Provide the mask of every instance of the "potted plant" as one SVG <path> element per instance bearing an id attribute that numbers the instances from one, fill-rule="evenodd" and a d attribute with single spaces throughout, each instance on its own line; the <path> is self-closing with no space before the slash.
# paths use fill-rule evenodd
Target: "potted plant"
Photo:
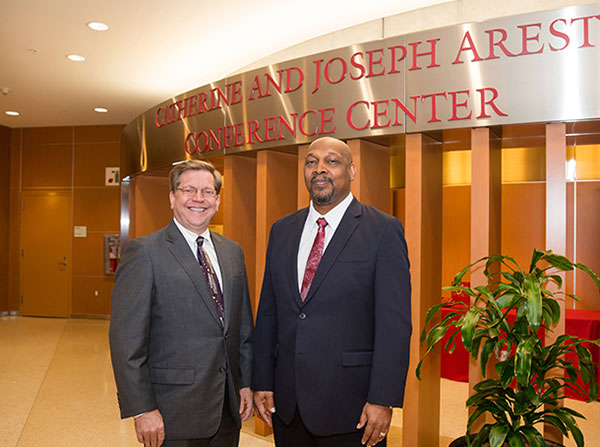
<path id="1" fill-rule="evenodd" d="M 543 439 L 540 424 L 554 425 L 566 436 L 572 436 L 578 447 L 585 446 L 583 437 L 575 418 L 584 418 L 580 413 L 560 405 L 564 398 L 563 391 L 567 387 L 581 394 L 587 393 L 577 382 L 579 377 L 589 388 L 589 401 L 596 399 L 598 392 L 595 368 L 590 352 L 585 343 L 600 345 L 600 340 L 586 340 L 563 334 L 551 344 L 545 344 L 538 334 L 539 327 L 551 331 L 558 321 L 561 311 L 556 295 L 569 296 L 579 301 L 578 297 L 561 292 L 562 278 L 551 270 L 570 271 L 576 268 L 588 274 L 600 289 L 600 279 L 586 265 L 573 263 L 566 258 L 547 251 L 534 250 L 529 270 L 524 272 L 512 257 L 498 255 L 486 257 L 466 267 L 455 276 L 452 286 L 443 289 L 465 293 L 472 297 L 471 304 L 459 302 L 443 302 L 430 308 L 426 317 L 426 325 L 421 337 L 421 343 L 426 343 L 426 351 L 415 372 L 419 378 L 422 362 L 447 333 L 451 335 L 443 348 L 452 352 L 459 332 L 466 350 L 479 362 L 483 379 L 474 386 L 474 392 L 465 403 L 474 410 L 468 420 L 465 437 L 455 441 L 451 446 L 536 447 L 559 445 Z M 485 262 L 484 273 L 490 283 L 472 288 L 460 284 L 465 274 L 474 267 L 482 267 Z M 477 434 L 471 434 L 472 425 L 481 415 L 488 413 L 494 422 L 484 424 Z M 491 358 L 496 358 L 495 371 L 498 377 L 486 377 L 486 369 Z M 449 312 L 437 323 L 433 324 L 432 320 L 445 307 Z M 574 353 L 578 366 L 564 359 L 567 352 Z M 559 291 L 554 293 L 547 289 L 549 283 L 555 283 Z"/>

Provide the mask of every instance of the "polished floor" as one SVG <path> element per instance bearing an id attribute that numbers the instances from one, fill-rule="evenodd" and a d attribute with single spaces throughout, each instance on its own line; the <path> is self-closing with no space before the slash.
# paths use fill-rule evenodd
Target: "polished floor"
<path id="1" fill-rule="evenodd" d="M 0 317 L 0 447 L 76 446 L 97 447 L 138 446 L 131 420 L 120 420 L 118 412 L 108 349 L 108 321 L 97 320 L 29 318 L 19 317 Z M 466 384 L 442 380 L 440 447 L 445 447 L 465 430 L 466 412 L 463 404 L 467 391 Z M 586 415 L 588 419 L 580 424 L 589 446 L 600 445 L 600 401 L 590 404 L 569 400 L 568 405 Z M 254 434 L 254 421 L 250 420 L 243 428 L 240 443 L 242 447 L 273 447 L 272 437 L 264 437 Z M 388 447 L 402 447 L 401 410 L 395 410 Z M 564 442 L 567 447 L 574 447 L 575 443 L 569 439 Z"/>

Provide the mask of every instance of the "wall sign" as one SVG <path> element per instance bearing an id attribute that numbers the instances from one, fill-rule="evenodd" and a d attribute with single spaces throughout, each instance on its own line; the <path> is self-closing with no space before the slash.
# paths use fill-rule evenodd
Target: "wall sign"
<path id="1" fill-rule="evenodd" d="M 594 119 L 600 118 L 600 3 L 430 30 L 369 42 L 272 65 L 218 81 L 170 99 L 149 110 L 128 125 L 123 132 L 121 162 L 124 175 L 131 175 L 184 159 L 307 143 L 320 136 L 329 135 L 344 139 L 372 135 L 382 135 L 520 123 Z"/>

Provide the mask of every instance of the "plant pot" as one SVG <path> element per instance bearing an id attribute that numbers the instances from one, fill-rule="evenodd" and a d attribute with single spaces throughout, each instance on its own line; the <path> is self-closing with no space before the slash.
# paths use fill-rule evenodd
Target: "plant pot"
<path id="1" fill-rule="evenodd" d="M 467 445 L 465 436 L 455 439 L 448 447 L 466 447 Z M 547 447 L 564 447 L 564 445 L 549 440 L 545 440 Z M 475 439 L 476 434 L 471 434 L 471 440 Z M 485 443 L 482 447 L 489 447 L 489 443 Z M 508 447 L 509 447 L 508 442 L 502 445 Z M 525 443 L 525 447 L 529 445 L 526 441 Z"/>

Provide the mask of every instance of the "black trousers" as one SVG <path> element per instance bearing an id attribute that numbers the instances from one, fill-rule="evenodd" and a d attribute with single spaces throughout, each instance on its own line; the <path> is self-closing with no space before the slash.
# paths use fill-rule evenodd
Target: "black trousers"
<path id="1" fill-rule="evenodd" d="M 240 433 L 231 415 L 228 393 L 226 391 L 225 395 L 223 408 L 223 412 L 220 425 L 215 435 L 209 438 L 190 439 L 178 440 L 165 440 L 161 447 L 238 447 L 239 441 Z M 233 410 L 238 411 L 238 409 Z"/>
<path id="2" fill-rule="evenodd" d="M 273 423 L 275 443 L 277 447 L 364 447 L 361 442 L 364 430 L 359 430 L 349 433 L 326 436 L 316 436 L 310 433 L 304 424 L 300 416 L 298 409 L 296 407 L 296 411 L 290 425 L 285 424 L 277 415 L 277 413 L 273 414 Z M 386 447 L 386 439 L 378 443 L 376 447 Z"/>

